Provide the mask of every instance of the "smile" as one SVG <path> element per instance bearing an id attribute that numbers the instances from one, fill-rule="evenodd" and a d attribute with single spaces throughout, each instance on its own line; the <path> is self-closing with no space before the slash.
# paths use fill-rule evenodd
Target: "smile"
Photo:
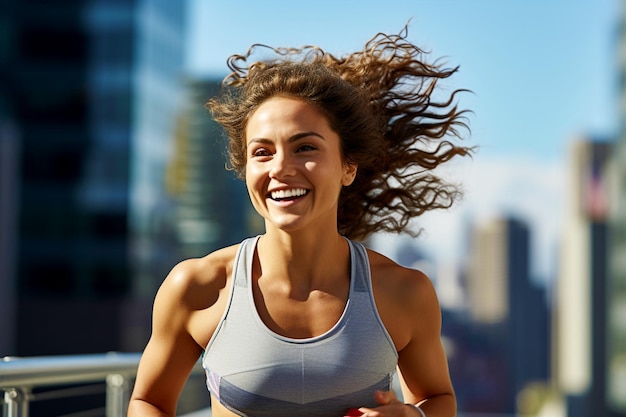
<path id="1" fill-rule="evenodd" d="M 308 193 L 308 190 L 301 188 L 294 188 L 296 189 L 279 190 L 270 192 L 270 199 L 277 201 L 292 200 L 305 195 Z"/>

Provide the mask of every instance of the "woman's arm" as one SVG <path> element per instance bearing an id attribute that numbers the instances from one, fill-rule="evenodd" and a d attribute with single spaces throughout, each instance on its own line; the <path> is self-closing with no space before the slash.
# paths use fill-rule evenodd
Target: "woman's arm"
<path id="1" fill-rule="evenodd" d="M 198 261 L 190 260 L 177 265 L 164 281 L 155 298 L 153 313 L 152 334 L 141 358 L 128 412 L 128 417 L 175 416 L 178 398 L 193 367 L 201 354 L 202 349 L 188 331 L 192 311 L 189 307 L 190 290 L 194 287 L 193 263 Z"/>
<path id="2" fill-rule="evenodd" d="M 405 403 L 418 405 L 427 417 L 456 417 L 456 400 L 449 374 L 448 364 L 441 340 L 441 311 L 434 288 L 429 278 L 420 272 L 415 271 L 415 285 L 410 288 L 412 301 L 410 310 L 412 335 L 410 341 L 399 353 L 399 368 L 403 394 Z"/>
<path id="3" fill-rule="evenodd" d="M 391 392 L 376 392 L 376 399 L 380 406 L 374 409 L 361 408 L 362 411 L 378 417 L 411 416 L 421 417 L 420 409 L 427 417 L 456 417 L 456 400 L 449 374 L 447 359 L 441 341 L 441 311 L 433 285 L 429 278 L 421 272 L 400 266 L 394 262 L 375 253 L 370 252 L 373 275 L 376 303 L 384 323 L 393 339 L 399 354 L 398 366 L 403 398 L 399 399 Z M 420 410 L 415 409 L 414 405 L 419 405 Z"/>

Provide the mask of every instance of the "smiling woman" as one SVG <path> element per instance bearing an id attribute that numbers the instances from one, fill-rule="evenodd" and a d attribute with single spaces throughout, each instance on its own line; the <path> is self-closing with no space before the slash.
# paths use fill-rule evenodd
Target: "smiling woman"
<path id="1" fill-rule="evenodd" d="M 286 230 L 288 221 L 292 223 L 289 230 L 314 222 L 317 230 L 329 230 L 322 223 L 333 229 L 337 225 L 338 196 L 342 188 L 351 184 L 356 173 L 356 165 L 342 160 L 339 137 L 330 127 L 326 118 L 317 107 L 297 99 L 278 96 L 264 101 L 249 117 L 246 132 L 247 152 L 245 172 L 246 181 L 253 205 L 266 221 L 266 230 L 275 227 Z"/>
<path id="2" fill-rule="evenodd" d="M 422 51 L 406 40 L 406 32 L 396 35 L 378 34 L 360 51 L 339 59 L 314 46 L 301 49 L 273 49 L 276 59 L 249 63 L 254 49 L 228 60 L 232 72 L 221 95 L 207 103 L 214 117 L 228 131 L 230 164 L 244 178 L 254 207 L 265 220 L 265 233 L 198 259 L 187 260 L 174 267 L 161 286 L 154 303 L 153 334 L 143 354 L 129 410 L 129 416 L 175 415 L 177 398 L 192 367 L 202 353 L 214 417 L 243 416 L 285 416 L 338 417 L 348 415 L 454 417 L 456 402 L 440 337 L 441 318 L 437 298 L 430 280 L 421 272 L 401 266 L 356 241 L 378 231 L 406 232 L 408 220 L 430 209 L 450 207 L 459 191 L 432 173 L 434 169 L 453 158 L 470 154 L 471 149 L 453 143 L 465 121 L 454 103 L 456 91 L 440 102 L 434 99 L 438 80 L 451 76 L 455 71 L 424 62 Z M 398 399 L 389 386 L 396 371 L 402 383 L 402 399 Z"/>
<path id="3" fill-rule="evenodd" d="M 229 60 L 229 66 L 233 71 L 224 83 L 232 88 L 207 104 L 215 119 L 225 127 L 230 137 L 229 152 L 232 166 L 243 178 L 247 161 L 245 131 L 250 115 L 267 99 L 274 96 L 296 97 L 317 107 L 326 117 L 330 126 L 341 138 L 342 157 L 359 166 L 361 172 L 354 185 L 341 193 L 339 208 L 339 231 L 347 237 L 359 239 L 377 231 L 405 232 L 409 220 L 429 210 L 450 207 L 459 191 L 432 173 L 436 167 L 458 155 L 467 155 L 470 149 L 454 145 L 448 138 L 458 137 L 465 126 L 465 112 L 455 106 L 455 96 L 464 90 L 457 90 L 438 102 L 435 97 L 443 94 L 437 88 L 438 81 L 453 75 L 458 68 L 444 68 L 424 61 L 425 53 L 407 40 L 405 33 L 389 36 L 380 33 L 366 44 L 364 50 L 339 58 L 316 47 L 294 48 L 269 48 L 277 54 L 274 61 L 247 63 L 259 48 L 268 48 L 263 45 L 254 45 L 246 55 L 233 55 Z"/>

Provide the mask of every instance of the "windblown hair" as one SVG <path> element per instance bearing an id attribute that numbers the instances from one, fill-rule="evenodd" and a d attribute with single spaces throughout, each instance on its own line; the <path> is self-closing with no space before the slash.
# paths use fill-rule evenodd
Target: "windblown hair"
<path id="1" fill-rule="evenodd" d="M 229 137 L 229 156 L 231 166 L 241 177 L 245 176 L 246 152 L 245 131 L 250 115 L 266 100 L 275 96 L 298 98 L 319 108 L 341 140 L 342 155 L 345 161 L 358 165 L 357 176 L 351 185 L 342 189 L 339 199 L 338 231 L 350 239 L 363 239 L 377 231 L 419 233 L 408 229 L 409 221 L 429 210 L 450 207 L 460 194 L 460 189 L 455 185 L 447 183 L 432 171 L 455 156 L 471 155 L 472 148 L 455 145 L 451 139 L 461 139 L 460 131 L 468 129 L 464 110 L 458 110 L 455 98 L 461 89 L 443 94 L 444 99 L 436 99 L 438 81 L 454 74 L 458 68 L 444 68 L 438 63 L 426 63 L 423 59 L 425 52 L 407 40 L 407 27 L 397 35 L 378 34 L 367 42 L 363 50 L 339 58 L 315 46 L 296 48 L 273 48 L 254 44 L 246 55 L 232 55 L 227 63 L 232 72 L 225 80 L 222 93 L 206 103 L 214 119 L 224 127 Z M 264 47 L 275 54 L 276 58 L 248 63 L 256 47 Z"/>

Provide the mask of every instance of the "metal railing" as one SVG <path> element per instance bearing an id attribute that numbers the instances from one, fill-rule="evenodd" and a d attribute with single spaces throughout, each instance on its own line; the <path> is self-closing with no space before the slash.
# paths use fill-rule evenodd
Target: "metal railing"
<path id="1" fill-rule="evenodd" d="M 19 357 L 5 357 L 0 362 L 0 388 L 3 392 L 3 417 L 29 417 L 29 405 L 33 401 L 56 398 L 65 398 L 93 394 L 94 387 L 84 386 L 65 388 L 41 394 L 32 393 L 35 387 L 53 387 L 93 383 L 105 384 L 105 397 L 104 416 L 109 417 L 121 417 L 125 415 L 129 400 L 132 383 L 136 375 L 141 353 L 120 353 L 113 352 L 102 354 L 17 358 Z M 192 374 L 202 374 L 202 369 L 199 363 L 194 367 Z M 101 386 L 95 388 L 101 390 Z"/>
<path id="2" fill-rule="evenodd" d="M 4 394 L 0 400 L 3 404 L 3 417 L 28 417 L 30 402 L 94 394 L 92 393 L 105 391 L 105 403 L 104 407 L 84 412 L 79 415 L 104 415 L 108 417 L 122 417 L 126 414 L 133 382 L 136 376 L 141 353 L 123 353 L 112 352 L 104 354 L 98 354 L 63 356 L 31 357 L 24 358 L 14 357 L 0 358 L 0 389 Z M 460 412 L 458 417 L 516 417 L 510 414 L 496 414 L 464 413 Z M 34 393 L 33 389 L 40 387 L 62 387 L 53 391 Z M 195 376 L 202 375 L 204 372 L 199 361 L 191 372 Z M 99 385 L 79 385 L 96 383 Z"/>

